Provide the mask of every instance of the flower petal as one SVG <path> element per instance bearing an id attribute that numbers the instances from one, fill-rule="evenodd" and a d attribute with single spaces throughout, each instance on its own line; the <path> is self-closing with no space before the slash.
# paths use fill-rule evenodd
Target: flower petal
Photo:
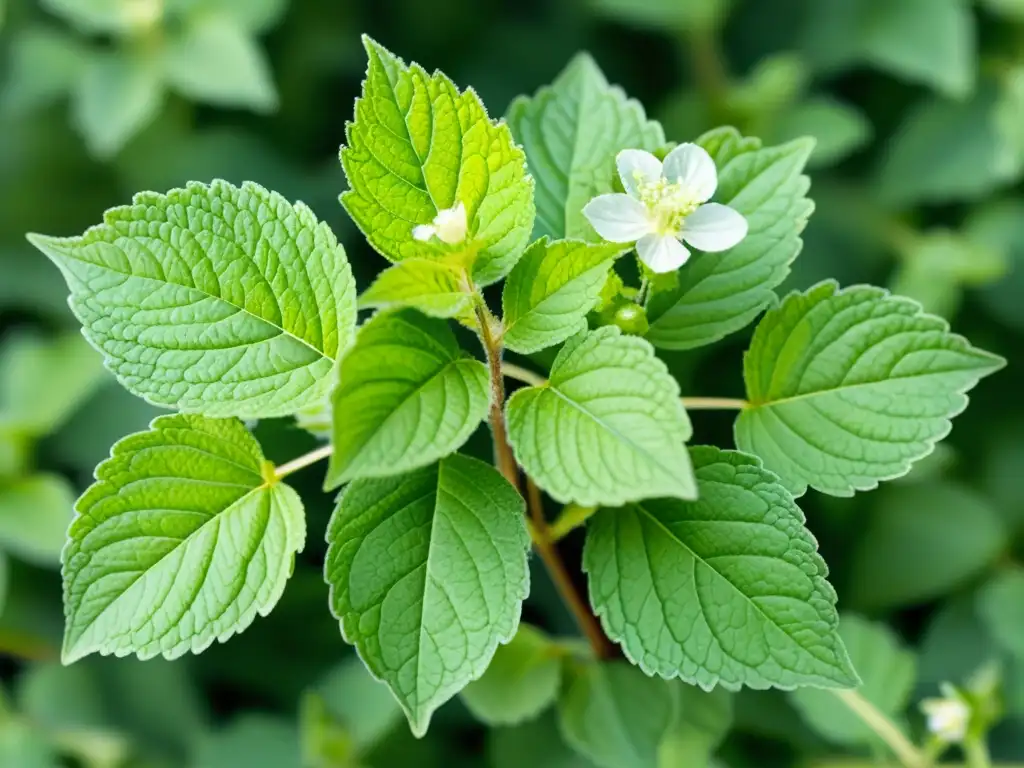
<path id="1" fill-rule="evenodd" d="M 652 233 L 645 236 L 638 241 L 636 247 L 637 253 L 641 261 L 655 273 L 664 273 L 673 271 L 681 267 L 688 259 L 691 253 L 676 238 L 670 235 L 661 235 Z"/>
<path id="2" fill-rule="evenodd" d="M 432 225 L 418 225 L 413 228 L 412 232 L 412 236 L 415 240 L 422 241 L 429 241 L 436 233 L 436 228 Z"/>
<path id="3" fill-rule="evenodd" d="M 716 203 L 709 203 L 699 207 L 696 211 L 684 220 L 680 235 L 685 242 L 703 251 L 710 252 L 724 251 L 737 245 L 748 233 L 748 223 L 742 215 L 730 207 Z"/>
<path id="4" fill-rule="evenodd" d="M 652 154 L 644 150 L 626 149 L 619 152 L 616 157 L 616 162 L 619 175 L 626 192 L 635 198 L 639 198 L 638 186 L 640 182 L 655 182 L 662 178 L 662 163 Z"/>
<path id="5" fill-rule="evenodd" d="M 583 209 L 583 213 L 600 236 L 611 242 L 623 243 L 632 242 L 643 236 L 652 230 L 652 224 L 649 218 L 647 209 L 642 203 L 626 194 L 605 194 L 592 199 Z"/>
<path id="6" fill-rule="evenodd" d="M 699 201 L 703 202 L 711 198 L 717 187 L 717 172 L 713 159 L 703 147 L 692 143 L 684 143 L 672 150 L 666 158 L 663 167 L 664 176 L 671 183 L 680 183 L 692 191 Z"/>

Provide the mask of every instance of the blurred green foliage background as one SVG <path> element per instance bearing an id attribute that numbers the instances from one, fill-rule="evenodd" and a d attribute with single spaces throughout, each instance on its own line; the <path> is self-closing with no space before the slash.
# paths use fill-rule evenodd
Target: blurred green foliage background
<path id="1" fill-rule="evenodd" d="M 358 35 L 365 31 L 398 53 L 476 88 L 495 116 L 516 96 L 550 81 L 577 50 L 585 49 L 680 142 L 723 123 L 775 142 L 810 133 L 818 139 L 811 173 L 817 206 L 787 290 L 835 276 L 842 283 L 873 282 L 918 299 L 980 345 L 1010 359 L 1009 369 L 982 384 L 947 442 L 908 477 L 848 500 L 809 495 L 801 503 L 833 573 L 842 608 L 889 627 L 848 619 L 848 642 L 877 704 L 919 730 L 918 702 L 945 681 L 962 682 L 987 661 L 999 661 L 1006 709 L 991 746 L 999 761 L 1024 761 L 1024 376 L 1024 133 L 1024 0 L 438 0 L 0 0 L 0 595 L 0 767 L 320 768 L 413 766 L 581 767 L 587 764 L 561 745 L 551 718 L 486 734 L 457 700 L 443 709 L 427 739 L 414 741 L 389 696 L 355 661 L 327 610 L 322 535 L 333 500 L 319 492 L 317 470 L 297 477 L 309 513 L 310 540 L 278 609 L 226 645 L 174 663 L 95 659 L 64 669 L 57 662 L 62 623 L 59 554 L 72 503 L 116 438 L 143 428 L 157 411 L 119 388 L 78 334 L 58 271 L 24 241 L 26 231 L 76 235 L 140 189 L 165 190 L 191 180 L 253 180 L 309 205 L 339 233 L 363 288 L 384 262 L 363 243 L 336 201 L 345 181 L 336 156 L 365 65 Z M 842 751 L 871 755 L 871 737 L 813 695 L 747 692 L 695 702 L 695 722 L 664 765 L 700 768 L 720 741 L 715 765 L 737 768 L 828 764 Z M 713 347 L 666 357 L 689 395 L 737 396 L 743 334 Z M 539 569 L 524 618 L 557 634 L 575 631 Z M 268 457 L 284 460 L 310 448 L 313 438 L 283 420 L 257 426 Z M 694 419 L 700 440 L 730 446 L 731 416 L 700 413 Z M 486 434 L 475 445 L 486 456 Z"/>

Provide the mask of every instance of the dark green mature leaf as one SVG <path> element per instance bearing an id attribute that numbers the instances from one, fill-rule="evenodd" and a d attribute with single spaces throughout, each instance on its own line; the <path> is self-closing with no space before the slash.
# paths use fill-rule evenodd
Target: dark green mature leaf
<path id="1" fill-rule="evenodd" d="M 901 719 L 914 689 L 916 669 L 916 658 L 884 624 L 870 622 L 856 615 L 844 615 L 841 620 L 839 631 L 852 663 L 863 682 L 857 692 L 890 719 Z M 869 745 L 877 743 L 879 737 L 845 703 L 827 691 L 811 688 L 800 688 L 791 693 L 791 699 L 806 721 L 823 736 L 834 742 L 847 745 Z"/>
<path id="2" fill-rule="evenodd" d="M 526 624 L 521 624 L 515 637 L 507 644 L 498 648 L 490 665 L 482 677 L 468 685 L 461 693 L 463 701 L 475 716 L 488 725 L 514 725 L 535 717 L 555 701 L 562 679 L 562 658 L 565 653 L 540 631 Z"/>
<path id="3" fill-rule="evenodd" d="M 592 601 L 606 631 L 645 672 L 697 684 L 706 689 L 719 684 L 732 691 L 743 685 L 757 688 L 798 686 L 849 687 L 857 680 L 837 631 L 836 594 L 825 578 L 828 572 L 798 507 L 775 475 L 763 469 L 757 457 L 708 447 L 691 449 L 700 495 L 696 502 L 654 499 L 600 512 L 589 521 L 584 559 Z"/>
<path id="4" fill-rule="evenodd" d="M 654 291 L 646 304 L 651 327 L 646 336 L 655 346 L 670 349 L 686 349 L 709 344 L 745 327 L 775 298 L 774 289 L 783 282 L 802 246 L 800 235 L 814 206 L 806 196 L 810 180 L 802 173 L 814 146 L 813 140 L 801 139 L 778 146 L 762 148 L 758 140 L 741 137 L 733 128 L 723 128 L 706 134 L 697 141 L 710 153 L 718 168 L 718 188 L 714 199 L 735 209 L 746 217 L 750 231 L 736 247 L 719 253 L 695 253 L 678 274 L 678 283 L 668 290 Z"/>
<path id="5" fill-rule="evenodd" d="M 558 704 L 559 724 L 564 737 L 573 748 L 602 768 L 657 768 L 659 747 L 664 736 L 675 720 L 677 712 L 677 698 L 675 688 L 665 681 L 645 676 L 641 671 L 624 662 L 594 662 L 585 664 L 570 664 L 567 670 L 568 679 Z"/>
<path id="6" fill-rule="evenodd" d="M 80 237 L 58 238 L 30 235 L 30 240 L 60 268 L 71 290 L 71 304 L 90 341 L 105 354 L 106 363 L 127 389 L 153 403 L 208 415 L 264 418 L 286 415 L 327 397 L 336 361 L 351 342 L 355 323 L 355 285 L 344 251 L 329 228 L 301 203 L 292 205 L 277 194 L 249 182 L 238 188 L 220 180 L 208 185 L 193 183 L 164 195 L 149 192 L 136 195 L 132 205 L 108 210 L 103 222 Z"/>
<path id="7" fill-rule="evenodd" d="M 506 347 L 522 354 L 529 354 L 554 345 L 587 328 L 586 315 L 598 302 L 607 278 L 616 258 L 625 252 L 621 245 L 608 243 L 594 244 L 571 240 L 549 241 L 544 237 L 532 244 L 506 280 L 502 296 L 504 331 L 503 340 Z"/>
<path id="8" fill-rule="evenodd" d="M 111 457 L 96 469 L 97 482 L 80 498 L 62 558 L 66 623 L 63 657 L 66 664 L 92 653 L 174 658 L 190 651 L 197 653 L 246 629 L 258 615 L 267 615 L 278 601 L 306 539 L 303 507 L 295 491 L 268 478 L 268 466 L 256 441 L 238 420 L 214 420 L 190 414 L 157 417 L 149 431 L 129 436 L 114 446 Z"/>
<path id="9" fill-rule="evenodd" d="M 646 340 L 621 334 L 617 327 L 609 326 L 574 336 L 561 349 L 553 364 L 548 383 L 518 390 L 507 403 L 508 437 L 520 465 L 554 498 L 563 503 L 574 502 L 584 506 L 613 505 L 656 496 L 694 498 L 696 489 L 685 444 L 693 429 L 680 402 L 678 386 Z"/>
<path id="10" fill-rule="evenodd" d="M 654 151 L 666 144 L 663 129 L 657 122 L 648 120 L 640 103 L 628 98 L 619 87 L 609 85 L 599 67 L 588 54 L 578 54 L 551 85 L 541 88 L 533 97 L 518 97 L 508 108 L 507 120 L 515 139 L 524 147 L 530 171 L 537 182 L 536 193 L 537 216 L 534 237 L 548 236 L 554 239 L 573 238 L 595 241 L 600 239 L 582 213 L 583 206 L 596 195 L 612 192 L 616 176 L 615 157 L 620 150 L 630 148 Z"/>
<path id="11" fill-rule="evenodd" d="M 377 315 L 360 329 L 356 345 L 343 361 L 340 383 L 333 395 L 333 452 L 325 485 L 330 489 L 356 478 L 395 475 L 430 464 L 460 448 L 485 417 L 491 400 L 487 366 L 462 351 L 446 321 L 428 318 L 411 311 Z"/>
<path id="12" fill-rule="evenodd" d="M 861 608 L 875 610 L 911 605 L 935 598 L 965 583 L 996 561 L 1007 545 L 1008 534 L 1004 521 L 983 497 L 957 484 L 933 482 L 925 484 L 888 487 L 880 496 L 853 555 L 850 577 L 850 600 Z"/>
<path id="13" fill-rule="evenodd" d="M 524 520 L 524 502 L 514 488 L 489 464 L 455 454 L 430 467 L 396 477 L 356 481 L 344 489 L 329 527 L 325 577 L 331 588 L 331 606 L 346 640 L 354 645 L 373 674 L 387 683 L 407 714 L 414 734 L 424 734 L 434 711 L 487 669 L 499 643 L 511 641 L 518 625 L 521 605 L 529 590 L 527 559 L 529 539 Z"/>
<path id="14" fill-rule="evenodd" d="M 347 144 L 340 156 L 351 189 L 342 195 L 342 204 L 376 250 L 391 261 L 434 256 L 453 250 L 471 250 L 477 255 L 472 277 L 481 285 L 491 284 L 508 274 L 527 246 L 534 221 L 533 180 L 527 172 L 525 157 L 504 123 L 491 121 L 474 90 L 460 91 L 442 72 L 430 75 L 418 64 L 407 65 L 373 40 L 363 37 L 370 63 L 361 98 L 356 101 L 355 120 L 347 126 Z M 416 225 L 429 225 L 439 211 L 452 208 L 463 203 L 469 224 L 466 244 L 446 245 L 413 239 L 412 232 Z"/>
<path id="15" fill-rule="evenodd" d="M 830 280 L 801 293 L 793 293 L 761 320 L 744 360 L 744 376 L 750 406 L 742 411 L 735 425 L 737 447 L 760 456 L 794 494 L 801 495 L 809 487 L 840 497 L 876 487 L 880 481 L 906 475 L 914 461 L 926 456 L 950 430 L 950 420 L 967 406 L 966 392 L 982 378 L 1006 365 L 1003 359 L 972 347 L 964 338 L 951 333 L 944 319 L 922 313 L 919 305 L 878 288 L 857 286 L 842 290 Z"/>

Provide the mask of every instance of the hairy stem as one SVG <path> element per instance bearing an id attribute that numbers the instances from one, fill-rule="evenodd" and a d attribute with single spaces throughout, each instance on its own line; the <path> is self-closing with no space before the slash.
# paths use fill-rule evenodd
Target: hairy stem
<path id="1" fill-rule="evenodd" d="M 582 596 L 578 592 L 556 548 L 551 536 L 551 532 L 543 513 L 543 503 L 540 490 L 528 476 L 526 482 L 527 493 L 526 498 L 532 524 L 533 540 L 538 553 L 545 565 L 563 601 L 572 613 L 576 622 L 588 640 L 597 659 L 615 658 L 616 652 L 614 647 L 605 635 L 597 619 Z"/>
<path id="2" fill-rule="evenodd" d="M 856 690 L 852 689 L 832 689 L 833 694 L 841 700 L 877 735 L 886 743 L 906 768 L 927 768 L 929 761 L 925 756 L 892 721 Z"/>
<path id="3" fill-rule="evenodd" d="M 731 409 L 742 410 L 750 406 L 748 401 L 742 399 L 711 397 L 694 397 L 690 398 L 682 398 L 682 402 L 685 408 L 689 410 L 707 410 L 720 409 L 727 410 Z"/>
<path id="4" fill-rule="evenodd" d="M 489 421 L 493 434 L 493 442 L 495 447 L 496 463 L 501 473 L 516 489 L 521 491 L 518 468 L 510 445 L 508 441 L 504 413 L 505 392 L 501 358 L 503 353 L 501 342 L 495 338 L 493 330 L 493 316 L 482 302 L 477 305 L 476 312 L 483 344 L 490 372 L 491 388 L 491 405 L 489 415 Z"/>
<path id="5" fill-rule="evenodd" d="M 274 469 L 274 476 L 276 480 L 280 480 L 298 471 L 314 464 L 330 456 L 333 452 L 333 445 L 329 444 L 303 455 Z"/>

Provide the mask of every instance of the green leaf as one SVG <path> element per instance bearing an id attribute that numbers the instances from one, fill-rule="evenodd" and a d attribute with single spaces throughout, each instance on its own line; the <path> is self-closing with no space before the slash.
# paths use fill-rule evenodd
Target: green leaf
<path id="1" fill-rule="evenodd" d="M 653 152 L 665 144 L 664 132 L 657 122 L 648 120 L 640 103 L 628 98 L 620 87 L 610 85 L 590 55 L 578 54 L 551 85 L 543 87 L 532 97 L 519 96 L 508 108 L 507 119 L 515 138 L 524 148 L 531 173 L 537 181 L 536 197 L 537 213 L 534 237 L 548 236 L 554 239 L 573 238 L 595 241 L 601 240 L 582 213 L 584 205 L 595 196 L 611 192 L 616 178 L 615 157 L 620 150 L 628 148 L 644 149 Z"/>
<path id="2" fill-rule="evenodd" d="M 71 304 L 90 341 L 105 354 L 106 363 L 128 390 L 152 403 L 218 417 L 267 418 L 286 415 L 327 398 L 337 361 L 352 340 L 355 322 L 355 286 L 344 251 L 327 225 L 318 222 L 310 209 L 250 182 L 239 188 L 217 180 L 208 186 L 196 182 L 167 194 L 139 193 L 131 205 L 109 210 L 102 223 L 76 238 L 29 237 L 60 269 L 71 288 Z"/>
<path id="3" fill-rule="evenodd" d="M 28 335 L 11 336 L 0 349 L 0 424 L 3 428 L 32 436 L 46 436 L 65 422 L 97 388 L 105 376 L 101 359 L 79 334 L 75 333 L 44 340 Z"/>
<path id="4" fill-rule="evenodd" d="M 849 653 L 850 660 L 863 681 L 857 692 L 890 720 L 901 720 L 914 688 L 916 671 L 916 658 L 884 624 L 871 622 L 854 615 L 843 615 L 840 624 L 840 635 Z M 878 744 L 878 736 L 841 700 L 829 692 L 812 688 L 800 688 L 790 694 L 792 701 L 807 722 L 820 734 L 831 741 L 849 746 Z"/>
<path id="5" fill-rule="evenodd" d="M 361 98 L 356 101 L 355 121 L 347 126 L 347 144 L 340 156 L 351 189 L 342 195 L 342 204 L 373 247 L 390 261 L 468 251 L 477 254 L 472 278 L 481 286 L 495 282 L 509 273 L 528 243 L 534 220 L 533 181 L 527 172 L 524 152 L 514 143 L 507 125 L 491 120 L 473 89 L 462 92 L 441 72 L 430 75 L 416 63 L 408 66 L 373 40 L 363 37 L 370 63 Z M 465 206 L 468 224 L 467 242 L 455 246 L 417 240 L 412 235 L 414 226 L 431 224 L 438 211 L 455 207 L 459 202 Z"/>
<path id="6" fill-rule="evenodd" d="M 140 56 L 121 52 L 112 52 L 93 56 L 85 64 L 73 96 L 73 117 L 75 125 L 83 135 L 90 153 L 101 159 L 109 159 L 115 155 L 137 134 L 155 118 L 160 109 L 164 94 L 159 69 L 153 62 Z"/>
<path id="7" fill-rule="evenodd" d="M 447 322 L 428 318 L 411 311 L 379 314 L 361 328 L 355 346 L 343 361 L 341 382 L 333 394 L 333 449 L 325 485 L 330 490 L 358 477 L 386 477 L 422 467 L 456 451 L 470 436 L 486 416 L 491 401 L 487 367 L 461 350 Z"/>
<path id="8" fill-rule="evenodd" d="M 66 33 L 42 27 L 30 27 L 19 31 L 11 40 L 8 70 L 0 100 L 0 111 L 12 114 L 23 114 L 49 105 L 68 95 L 72 90 L 87 60 L 88 52 L 72 37 Z"/>
<path id="9" fill-rule="evenodd" d="M 248 713 L 240 716 L 225 728 L 210 734 L 199 744 L 192 764 L 196 768 L 253 768 L 257 766 L 272 766 L 276 768 L 305 768 L 301 756 L 299 735 L 295 725 L 291 721 L 257 713 Z"/>
<path id="10" fill-rule="evenodd" d="M 868 142 L 872 135 L 872 126 L 865 116 L 852 106 L 825 96 L 819 96 L 807 100 L 784 112 L 772 132 L 777 141 L 783 142 L 809 136 L 815 139 L 814 149 L 808 161 L 808 166 L 821 167 L 836 163 Z"/>
<path id="11" fill-rule="evenodd" d="M 567 670 L 567 683 L 558 702 L 559 724 L 564 738 L 578 752 L 602 768 L 657 768 L 659 744 L 677 716 L 676 688 L 662 680 L 645 676 L 641 671 L 624 662 L 573 664 Z"/>
<path id="12" fill-rule="evenodd" d="M 1024 20 L 1024 0 L 981 0 L 982 4 L 986 6 L 994 13 L 1004 16 L 1009 19 L 1019 21 Z"/>
<path id="13" fill-rule="evenodd" d="M 522 623 L 511 643 L 498 648 L 490 665 L 480 679 L 469 684 L 462 692 L 462 699 L 474 716 L 489 726 L 514 725 L 536 717 L 556 701 L 562 678 L 562 652 L 541 631 Z"/>
<path id="14" fill-rule="evenodd" d="M 626 252 L 621 245 L 605 243 L 593 244 L 571 240 L 548 241 L 547 236 L 533 243 L 507 278 L 502 295 L 505 346 L 515 352 L 529 354 L 559 343 L 587 328 L 586 315 L 598 303 L 603 288 L 616 258 Z"/>
<path id="15" fill-rule="evenodd" d="M 662 741 L 659 751 L 659 768 L 708 768 L 713 753 L 731 728 L 733 720 L 733 695 L 720 687 L 708 692 L 694 686 L 679 684 L 676 691 L 679 696 L 679 716 Z"/>
<path id="16" fill-rule="evenodd" d="M 361 751 L 368 750 L 381 741 L 394 727 L 402 716 L 401 710 L 385 684 L 373 678 L 363 663 L 357 657 L 351 657 L 335 668 L 317 685 L 316 690 L 322 697 L 328 711 L 341 722 L 356 748 Z"/>
<path id="17" fill-rule="evenodd" d="M 44 566 L 54 566 L 60 563 L 61 551 L 64 545 L 75 502 L 75 492 L 66 479 L 58 474 L 39 474 L 8 484 L 0 485 L 0 547 L 9 553 L 29 562 Z"/>
<path id="18" fill-rule="evenodd" d="M 201 12 L 213 10 L 230 15 L 235 21 L 246 29 L 255 33 L 263 32 L 278 24 L 288 8 L 288 0 L 181 0 L 192 4 Z"/>
<path id="19" fill-rule="evenodd" d="M 527 473 L 557 501 L 585 506 L 612 505 L 658 496 L 696 498 L 696 487 L 684 442 L 691 437 L 691 424 L 680 402 L 678 385 L 644 339 L 622 335 L 618 327 L 610 326 L 579 334 L 567 341 L 555 358 L 547 384 L 518 390 L 509 400 L 507 410 L 509 439 L 517 459 Z"/>
<path id="20" fill-rule="evenodd" d="M 972 347 L 964 338 L 950 333 L 944 319 L 922 313 L 919 305 L 876 288 L 857 286 L 842 290 L 830 280 L 801 293 L 793 293 L 761 320 L 744 360 L 744 376 L 750 406 L 741 412 L 734 429 L 738 448 L 760 456 L 796 496 L 811 488 L 840 497 L 875 488 L 880 481 L 906 475 L 914 461 L 926 456 L 950 430 L 950 420 L 967 406 L 966 392 L 982 378 L 1006 365 L 1003 359 Z"/>
<path id="21" fill-rule="evenodd" d="M 730 4 L 730 0 L 689 0 L 683 3 L 676 0 L 649 0 L 639 3 L 628 0 L 590 0 L 590 4 L 597 12 L 638 27 L 649 28 L 661 31 L 667 28 L 683 30 L 713 28 L 724 18 Z"/>
<path id="22" fill-rule="evenodd" d="M 560 734 L 553 712 L 515 727 L 489 729 L 488 755 L 493 768 L 585 768 L 594 768 L 594 764 L 570 748 Z"/>
<path id="23" fill-rule="evenodd" d="M 6 719 L 0 730 L 0 764 L 25 768 L 59 768 L 63 764 L 47 736 L 42 730 L 19 719 Z"/>
<path id="24" fill-rule="evenodd" d="M 806 50 L 813 63 L 825 70 L 844 68 L 860 62 L 871 64 L 903 79 L 928 85 L 951 96 L 962 97 L 968 94 L 974 82 L 976 64 L 974 16 L 966 0 L 821 0 L 811 5 L 811 17 L 805 29 Z"/>
<path id="25" fill-rule="evenodd" d="M 699 446 L 691 451 L 698 484 L 699 500 L 687 503 L 671 499 L 655 499 L 617 509 L 602 510 L 589 521 L 584 558 L 592 603 L 609 637 L 622 644 L 626 655 L 648 673 L 682 680 L 708 689 L 718 684 L 732 691 L 743 685 L 756 688 L 797 686 L 848 687 L 857 681 L 837 632 L 836 594 L 826 579 L 828 571 L 792 497 L 755 456 Z"/>
<path id="26" fill-rule="evenodd" d="M 217 14 L 204 14 L 187 26 L 181 35 L 170 41 L 164 54 L 163 66 L 168 83 L 186 97 L 198 101 L 224 107 L 246 107 L 258 112 L 272 112 L 279 103 L 268 62 L 254 37 L 235 20 L 225 15 Z"/>
<path id="27" fill-rule="evenodd" d="M 1020 301 L 1024 285 L 1024 202 L 1018 199 L 1007 199 L 980 206 L 974 210 L 965 223 L 963 234 L 968 240 L 989 252 L 996 251 L 1007 266 L 1007 274 L 977 294 L 990 314 L 1003 323 L 1015 329 L 1024 329 L 1024 302 Z"/>
<path id="28" fill-rule="evenodd" d="M 944 594 L 967 582 L 996 561 L 1008 546 L 1008 532 L 1004 521 L 983 497 L 959 485 L 940 482 L 888 487 L 880 496 L 852 557 L 849 598 L 856 606 L 872 611 L 922 603 Z"/>
<path id="29" fill-rule="evenodd" d="M 97 481 L 80 499 L 63 556 L 64 596 L 66 621 L 63 657 L 66 664 L 92 653 L 174 658 L 190 651 L 198 654 L 216 640 L 222 642 L 247 628 L 258 615 L 267 615 L 278 601 L 306 539 L 302 502 L 289 486 L 266 480 L 267 465 L 257 442 L 238 420 L 214 420 L 190 414 L 157 417 L 149 431 L 129 436 L 114 446 L 111 458 L 96 468 Z"/>
<path id="30" fill-rule="evenodd" d="M 987 583 L 978 595 L 978 610 L 982 619 L 997 642 L 1007 651 L 1019 659 L 1024 659 L 1024 571 L 1015 569 L 1004 571 Z"/>
<path id="31" fill-rule="evenodd" d="M 374 282 L 359 298 L 359 308 L 393 309 L 411 307 L 431 317 L 452 318 L 466 315 L 473 307 L 473 294 L 464 268 L 451 260 L 437 259 L 411 258 L 397 263 L 380 273 Z"/>
<path id="32" fill-rule="evenodd" d="M 163 0 L 41 0 L 43 6 L 53 13 L 64 18 L 70 23 L 84 32 L 119 35 L 130 32 L 142 32 L 161 19 L 163 11 Z"/>
<path id="33" fill-rule="evenodd" d="M 527 557 L 529 541 L 524 518 L 524 502 L 514 488 L 489 464 L 455 454 L 430 467 L 397 477 L 355 481 L 342 493 L 329 527 L 325 577 L 331 588 L 330 604 L 346 640 L 354 645 L 374 676 L 386 682 L 406 713 L 416 736 L 425 734 L 433 712 L 486 670 L 499 643 L 511 641 L 518 625 L 522 601 L 530 590 Z"/>
<path id="34" fill-rule="evenodd" d="M 759 141 L 742 137 L 732 128 L 709 132 L 698 140 L 709 151 L 718 168 L 718 188 L 714 199 L 741 212 L 749 223 L 749 233 L 739 245 L 727 251 L 716 253 L 695 253 L 678 274 L 678 285 L 653 293 L 646 304 L 651 327 L 646 336 L 655 346 L 668 349 L 686 349 L 710 344 L 747 326 L 775 297 L 774 291 L 789 274 L 790 266 L 802 247 L 800 236 L 814 205 L 806 196 L 810 182 L 802 172 L 815 143 L 806 138 L 775 147 L 761 148 Z"/>

